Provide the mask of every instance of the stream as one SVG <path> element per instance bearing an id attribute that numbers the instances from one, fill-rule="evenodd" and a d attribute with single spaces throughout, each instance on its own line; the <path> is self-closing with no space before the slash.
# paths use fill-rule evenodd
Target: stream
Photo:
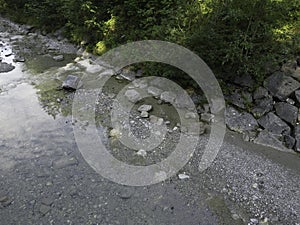
<path id="1" fill-rule="evenodd" d="M 198 146 L 191 160 L 177 173 L 188 175 L 188 179 L 181 179 L 177 175 L 167 179 L 163 182 L 148 186 L 134 187 L 115 183 L 99 175 L 86 161 L 79 150 L 72 130 L 77 123 L 72 117 L 72 106 L 74 92 L 63 89 L 62 84 L 66 77 L 71 74 L 80 77 L 88 73 L 97 74 L 98 65 L 93 64 L 95 57 L 74 46 L 67 41 L 50 35 L 44 36 L 27 26 L 15 24 L 0 17 L 0 42 L 1 62 L 14 65 L 14 69 L 0 74 L 0 225 L 35 224 L 85 224 L 90 225 L 101 224 L 132 224 L 163 225 L 167 224 L 212 225 L 266 224 L 283 225 L 300 225 L 300 155 L 286 153 L 243 141 L 240 135 L 228 131 L 221 149 L 214 163 L 204 172 L 198 172 L 198 165 L 201 158 L 203 146 L 207 143 L 209 131 L 201 136 Z M 173 131 L 168 133 L 168 137 L 160 151 L 147 152 L 147 157 L 140 157 L 136 152 L 125 148 L 110 134 L 111 126 L 109 113 L 118 91 L 132 82 L 114 75 L 105 86 L 96 109 L 96 118 L 97 130 L 112 155 L 116 158 L 128 164 L 143 166 L 152 164 L 168 156 L 179 137 L 175 128 L 179 121 L 173 107 L 167 104 L 162 104 L 153 98 L 147 98 L 134 108 L 136 110 L 142 104 L 149 104 L 153 106 L 153 115 L 164 118 L 169 124 Z M 133 115 L 132 124 L 139 136 L 148 135 L 143 118 Z M 80 129 L 85 130 L 90 124 L 79 124 Z M 56 60 L 54 56 L 63 56 L 63 60 Z"/>

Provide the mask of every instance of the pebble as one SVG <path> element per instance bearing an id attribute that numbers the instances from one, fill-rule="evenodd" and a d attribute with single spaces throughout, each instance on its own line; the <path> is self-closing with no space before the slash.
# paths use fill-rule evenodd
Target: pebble
<path id="1" fill-rule="evenodd" d="M 144 150 L 142 149 L 140 150 L 135 154 L 139 156 L 146 157 L 147 156 L 147 152 Z"/>
<path id="2" fill-rule="evenodd" d="M 64 60 L 64 56 L 62 55 L 57 55 L 59 56 L 55 56 L 54 55 L 53 60 L 58 61 L 56 62 L 63 61 Z"/>
<path id="3" fill-rule="evenodd" d="M 109 134 L 110 137 L 118 137 L 120 134 L 119 130 L 115 129 L 112 129 Z"/>
<path id="4" fill-rule="evenodd" d="M 189 175 L 183 174 L 179 174 L 178 176 L 180 180 L 187 179 L 191 178 L 190 177 Z"/>
<path id="5" fill-rule="evenodd" d="M 46 205 L 43 205 L 43 203 L 40 207 L 39 211 L 42 215 L 46 215 L 51 209 L 52 208 Z"/>
<path id="6" fill-rule="evenodd" d="M 144 118 L 148 118 L 149 117 L 149 113 L 146 111 L 142 111 L 141 113 L 141 117 Z"/>
<path id="7" fill-rule="evenodd" d="M 70 158 L 66 157 L 67 158 L 63 158 L 53 162 L 53 165 L 52 165 L 54 169 L 59 169 L 64 168 L 70 166 L 77 165 L 78 163 L 77 159 L 74 157 Z"/>

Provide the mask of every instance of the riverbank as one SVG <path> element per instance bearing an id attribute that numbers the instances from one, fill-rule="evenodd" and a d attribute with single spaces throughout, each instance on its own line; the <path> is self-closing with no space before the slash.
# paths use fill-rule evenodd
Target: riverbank
<path id="1" fill-rule="evenodd" d="M 78 48 L 71 46 L 72 51 L 63 51 L 65 42 L 61 42 L 53 53 L 48 44 L 58 41 L 42 35 L 33 39 L 32 44 L 38 48 L 23 48 L 27 36 L 35 36 L 35 34 L 20 33 L 15 24 L 8 22 L 10 29 L 5 28 L 1 30 L 2 48 L 12 49 L 12 55 L 7 59 L 16 69 L 0 74 L 1 88 L 0 102 L 2 106 L 0 117 L 0 157 L 1 165 L 0 188 L 0 224 L 5 220 L 5 225 L 10 224 L 160 224 L 226 224 L 276 224 L 297 224 L 299 220 L 299 185 L 300 181 L 298 155 L 278 151 L 243 141 L 240 135 L 228 132 L 217 158 L 208 170 L 200 173 L 198 167 L 203 151 L 203 147 L 208 139 L 208 133 L 201 135 L 195 154 L 188 164 L 175 176 L 161 183 L 145 187 L 128 187 L 117 184 L 103 178 L 90 167 L 81 155 L 73 135 L 74 120 L 72 120 L 70 107 L 73 92 L 63 90 L 61 86 L 67 75 L 73 74 L 79 77 L 94 71 L 99 67 L 93 63 L 93 56 L 89 54 L 76 54 Z M 120 89 L 129 83 L 128 76 L 121 76 L 111 79 L 99 102 L 98 111 L 99 115 L 98 124 L 99 132 L 112 148 L 109 149 L 115 157 L 127 163 L 141 165 L 153 163 L 166 156 L 171 149 L 169 144 L 176 141 L 180 126 L 169 104 L 158 103 L 158 99 L 153 99 L 149 102 L 156 110 L 150 112 L 162 117 L 164 122 L 169 121 L 168 126 L 171 132 L 165 147 L 166 152 L 148 153 L 145 158 L 134 151 L 124 150 L 114 141 L 108 115 L 112 101 Z M 140 112 L 136 111 L 132 120 L 134 128 L 143 133 L 141 122 L 149 119 L 140 117 Z M 25 62 L 14 62 L 12 56 L 18 54 L 25 58 Z M 52 57 L 64 55 L 63 61 L 57 61 Z M 21 35 L 18 42 L 14 42 L 16 35 Z M 15 51 L 18 46 L 26 53 Z M 82 124 L 83 131 L 90 124 Z M 186 179 L 180 179 L 180 173 L 185 175 Z M 74 55 L 69 59 L 65 56 L 69 54 Z"/>

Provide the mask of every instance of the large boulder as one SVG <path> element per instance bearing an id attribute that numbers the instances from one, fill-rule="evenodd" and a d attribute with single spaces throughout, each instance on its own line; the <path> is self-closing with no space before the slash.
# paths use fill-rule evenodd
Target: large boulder
<path id="1" fill-rule="evenodd" d="M 279 102 L 275 104 L 275 106 L 276 114 L 282 119 L 287 122 L 293 125 L 295 125 L 297 121 L 298 113 L 298 108 L 288 103 L 280 102 Z"/>
<path id="2" fill-rule="evenodd" d="M 288 125 L 272 112 L 269 113 L 257 120 L 260 125 L 271 133 L 277 135 L 281 136 L 279 135 L 286 134 L 284 135 L 290 134 L 291 129 L 290 128 Z"/>
<path id="3" fill-rule="evenodd" d="M 255 118 L 250 114 L 245 112 L 241 113 L 236 110 L 236 109 L 232 107 L 228 107 L 226 110 L 226 123 L 229 129 L 237 132 L 242 133 L 246 131 L 250 131 L 255 130 L 258 126 L 258 124 Z"/>
<path id="4" fill-rule="evenodd" d="M 286 148 L 282 142 L 275 137 L 277 136 L 273 134 L 266 130 L 264 130 L 260 132 L 257 138 L 255 138 L 253 142 L 257 144 L 270 147 L 281 151 L 288 152 L 293 152 L 293 151 Z"/>
<path id="5" fill-rule="evenodd" d="M 274 101 L 272 97 L 273 96 L 268 95 L 267 97 L 260 99 L 256 99 L 254 103 L 254 105 L 251 111 L 253 115 L 257 118 L 259 118 L 265 114 L 273 110 Z"/>
<path id="6" fill-rule="evenodd" d="M 291 77 L 289 76 L 283 75 L 285 74 L 281 72 L 277 72 L 267 78 L 264 83 L 265 88 L 274 96 L 281 100 L 284 100 L 289 96 L 296 90 L 300 88 L 300 83 Z"/>

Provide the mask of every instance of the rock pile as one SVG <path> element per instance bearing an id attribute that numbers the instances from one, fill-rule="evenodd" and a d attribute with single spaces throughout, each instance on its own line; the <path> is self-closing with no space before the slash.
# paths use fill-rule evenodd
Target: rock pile
<path id="1" fill-rule="evenodd" d="M 266 145 L 284 151 L 291 151 L 291 149 L 300 152 L 300 79 L 300 65 L 296 61 L 285 64 L 280 71 L 275 72 L 265 79 L 263 86 L 258 87 L 254 92 L 249 91 L 249 86 L 247 86 L 251 81 L 244 83 L 240 81 L 239 86 L 235 86 L 233 91 L 225 98 L 229 104 L 226 111 L 226 123 L 229 129 L 237 132 L 244 133 L 245 140 L 252 141 L 256 143 Z M 250 80 L 246 76 L 245 80 Z"/>

